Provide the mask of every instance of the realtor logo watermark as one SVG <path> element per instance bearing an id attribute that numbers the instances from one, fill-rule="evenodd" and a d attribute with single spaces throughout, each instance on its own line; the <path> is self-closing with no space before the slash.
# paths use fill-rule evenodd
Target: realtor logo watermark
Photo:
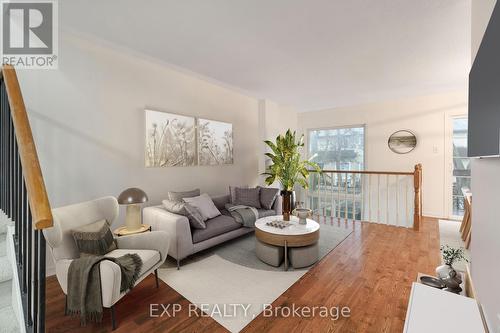
<path id="1" fill-rule="evenodd" d="M 1 0 L 2 24 L 2 34 L 1 49 L 2 63 L 11 65 L 17 68 L 28 69 L 56 69 L 58 64 L 58 9 L 56 0 L 33 1 L 17 0 Z"/>

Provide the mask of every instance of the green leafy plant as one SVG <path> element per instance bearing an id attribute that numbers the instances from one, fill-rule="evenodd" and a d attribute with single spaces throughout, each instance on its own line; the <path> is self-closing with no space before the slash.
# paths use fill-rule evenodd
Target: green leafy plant
<path id="1" fill-rule="evenodd" d="M 271 159 L 272 163 L 263 174 L 267 176 L 265 180 L 266 184 L 270 185 L 277 181 L 282 185 L 282 190 L 287 191 L 293 191 L 295 184 L 298 184 L 306 190 L 308 187 L 307 179 L 310 173 L 310 168 L 321 174 L 321 170 L 318 165 L 310 160 L 302 160 L 300 152 L 304 145 L 304 136 L 302 135 L 297 139 L 296 132 L 289 129 L 284 135 L 280 135 L 276 138 L 276 142 L 272 142 L 268 140 L 264 141 L 272 152 L 264 154 Z"/>
<path id="2" fill-rule="evenodd" d="M 454 248 L 447 245 L 445 245 L 440 248 L 442 255 L 444 261 L 446 265 L 452 266 L 454 262 L 462 260 L 468 262 L 468 259 L 464 256 L 464 252 L 463 248 Z"/>

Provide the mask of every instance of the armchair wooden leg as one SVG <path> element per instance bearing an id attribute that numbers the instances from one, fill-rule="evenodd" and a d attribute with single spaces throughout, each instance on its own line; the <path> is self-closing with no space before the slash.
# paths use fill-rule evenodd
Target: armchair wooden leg
<path id="1" fill-rule="evenodd" d="M 65 297 L 65 302 L 64 315 L 67 316 L 68 314 L 68 299 L 66 294 Z"/>
<path id="2" fill-rule="evenodd" d="M 114 306 L 115 305 L 111 306 L 111 314 L 112 326 L 112 330 L 115 330 L 116 329 L 116 325 L 115 310 Z"/>
<path id="3" fill-rule="evenodd" d="M 158 273 L 157 269 L 155 269 L 154 273 L 155 275 L 156 287 L 159 288 Z"/>

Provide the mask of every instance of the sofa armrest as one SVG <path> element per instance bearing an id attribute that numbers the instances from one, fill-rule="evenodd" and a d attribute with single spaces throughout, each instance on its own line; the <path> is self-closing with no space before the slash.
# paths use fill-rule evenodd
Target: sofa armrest
<path id="1" fill-rule="evenodd" d="M 176 259 L 182 259 L 193 253 L 193 242 L 188 218 L 185 216 L 174 214 L 167 211 L 160 206 L 154 206 L 150 207 L 143 208 L 143 223 L 151 225 L 153 231 L 163 231 L 167 233 L 170 239 L 168 253 L 171 256 Z"/>
<path id="2" fill-rule="evenodd" d="M 139 249 L 152 250 L 159 251 L 161 256 L 161 263 L 163 263 L 167 256 L 169 248 L 170 240 L 168 233 L 164 231 L 154 231 L 118 237 L 116 241 L 119 249 Z"/>
<path id="3" fill-rule="evenodd" d="M 282 197 L 283 196 L 279 195 L 277 196 L 272 208 L 276 213 L 276 215 L 282 215 Z"/>
<path id="4" fill-rule="evenodd" d="M 102 292 L 102 303 L 104 307 L 109 308 L 121 298 L 121 294 L 120 290 L 121 284 L 121 271 L 119 266 L 115 263 L 108 260 L 100 261 L 100 269 Z M 56 261 L 56 275 L 61 288 L 65 294 L 67 294 L 68 278 L 68 273 L 70 265 L 73 259 L 63 259 Z"/>

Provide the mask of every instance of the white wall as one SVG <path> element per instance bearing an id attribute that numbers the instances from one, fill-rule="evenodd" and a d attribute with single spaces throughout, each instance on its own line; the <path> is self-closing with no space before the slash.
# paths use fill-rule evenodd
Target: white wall
<path id="1" fill-rule="evenodd" d="M 150 203 L 159 203 L 169 190 L 184 190 L 198 187 L 212 194 L 224 194 L 229 184 L 257 183 L 258 177 L 259 138 L 258 129 L 258 104 L 257 100 L 173 70 L 164 66 L 71 36 L 63 36 L 60 47 L 60 60 L 59 71 L 28 71 L 20 73 L 20 81 L 30 118 L 51 203 L 55 207 L 104 195 L 117 195 L 124 189 L 131 186 L 142 187 L 150 197 Z M 145 108 L 207 118 L 232 123 L 234 132 L 234 165 L 211 167 L 144 168 L 144 112 Z"/>
<path id="2" fill-rule="evenodd" d="M 446 159 L 448 144 L 449 131 L 445 131 L 447 119 L 453 115 L 467 114 L 465 90 L 435 95 L 424 96 L 320 111 L 300 113 L 298 124 L 300 130 L 305 133 L 310 129 L 352 125 L 365 125 L 365 152 L 366 170 L 381 171 L 413 171 L 415 163 L 423 163 L 423 215 L 442 217 L 448 215 L 447 200 L 451 195 L 444 195 L 447 190 L 445 177 L 449 164 Z M 417 147 L 409 154 L 401 155 L 393 153 L 387 146 L 387 140 L 392 133 L 402 129 L 412 130 L 417 136 Z"/>
<path id="3" fill-rule="evenodd" d="M 500 251 L 500 212 L 498 208 L 500 201 L 500 176 L 500 158 L 489 158 L 487 159 L 473 159 L 471 164 L 472 172 L 472 182 L 471 186 L 473 197 L 471 247 L 471 273 L 478 299 L 483 308 L 490 332 L 495 333 L 500 333 L 500 285 L 496 280 L 500 273 L 500 260 L 498 255 Z M 475 57 L 496 2 L 495 0 L 472 0 L 472 56 Z"/>
<path id="4" fill-rule="evenodd" d="M 260 180 L 259 174 L 263 153 L 261 140 L 269 133 L 273 134 L 282 129 L 282 124 L 275 122 L 274 110 L 281 112 L 281 107 L 270 108 L 264 119 L 259 119 L 259 100 L 223 86 L 180 71 L 160 62 L 98 42 L 65 33 L 60 35 L 59 70 L 34 70 L 18 72 L 20 82 L 32 127 L 51 205 L 57 207 L 108 195 L 117 196 L 125 188 L 135 186 L 144 189 L 150 200 L 146 205 L 159 204 L 169 190 L 186 190 L 197 188 L 214 195 L 227 193 L 228 186 L 241 184 L 256 185 Z M 234 136 L 234 165 L 203 167 L 144 168 L 144 108 L 206 118 L 232 123 Z M 292 124 L 296 121 L 296 113 L 291 110 L 286 112 Z M 122 223 L 124 215 L 123 209 L 113 228 Z M 261 134 L 259 125 L 265 126 L 265 131 Z M 49 265 L 48 273 L 54 268 Z"/>
<path id="5" fill-rule="evenodd" d="M 296 130 L 297 128 L 298 115 L 295 109 L 289 106 L 281 105 L 269 100 L 263 100 L 261 104 L 261 109 L 263 102 L 265 108 L 264 123 L 265 137 L 274 140 L 278 135 L 283 134 L 289 129 Z"/>
<path id="6" fill-rule="evenodd" d="M 500 216 L 498 207 L 500 202 L 500 176 L 500 158 L 488 158 L 486 159 L 472 159 L 472 189 L 473 199 L 471 241 L 470 249 L 471 253 L 471 273 L 478 300 L 482 304 L 491 333 L 500 333 L 500 286 L 497 282 L 500 271 Z"/>
<path id="7" fill-rule="evenodd" d="M 285 133 L 288 129 L 297 130 L 297 125 L 298 115 L 296 110 L 288 106 L 281 105 L 269 100 L 261 100 L 259 103 L 259 117 L 260 123 L 259 125 L 261 138 L 260 147 L 261 151 L 259 165 L 259 173 L 265 172 L 266 164 L 267 157 L 263 154 L 269 151 L 269 147 L 262 141 L 266 140 L 270 140 L 274 142 L 277 136 Z M 260 182 L 263 186 L 265 177 L 261 177 Z M 278 186 L 278 184 L 273 184 L 273 186 Z"/>

